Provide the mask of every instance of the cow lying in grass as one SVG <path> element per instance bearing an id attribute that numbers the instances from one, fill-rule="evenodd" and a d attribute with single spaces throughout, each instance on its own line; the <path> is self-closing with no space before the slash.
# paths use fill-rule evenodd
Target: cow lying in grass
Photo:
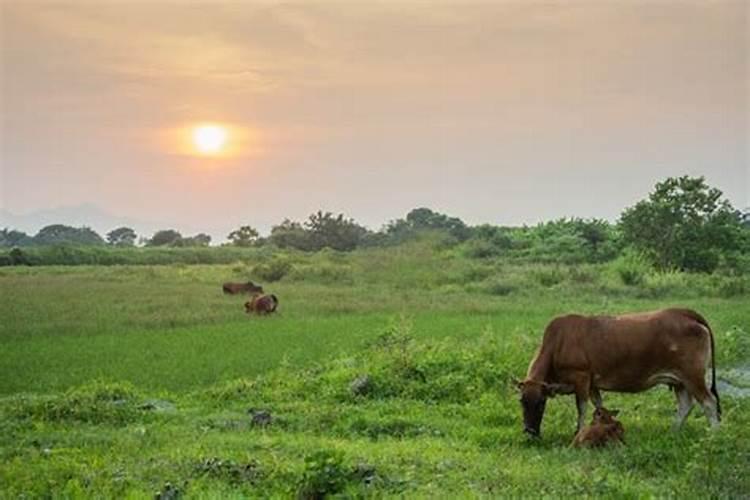
<path id="1" fill-rule="evenodd" d="M 254 313 L 261 315 L 269 314 L 275 312 L 278 305 L 278 299 L 274 294 L 269 295 L 255 294 L 252 298 L 245 303 L 245 310 L 247 314 Z"/>
<path id="2" fill-rule="evenodd" d="M 575 437 L 571 445 L 575 447 L 600 447 L 611 443 L 620 444 L 624 444 L 624 429 L 621 423 L 614 418 L 618 414 L 618 410 L 608 410 L 603 407 L 595 409 L 591 423 L 580 430 Z"/>
<path id="3" fill-rule="evenodd" d="M 675 428 L 683 424 L 695 401 L 701 406 L 710 424 L 714 426 L 719 424 L 721 412 L 716 384 L 714 356 L 714 336 L 705 318 L 690 309 L 665 309 L 652 312 L 614 316 L 591 316 L 569 315 L 556 318 L 547 326 L 541 345 L 529 366 L 525 380 L 519 382 L 525 432 L 538 438 L 547 399 L 559 394 L 575 394 L 578 413 L 578 431 L 583 427 L 588 401 L 592 399 L 596 408 L 602 407 L 600 391 L 610 391 L 634 393 L 644 391 L 658 384 L 665 384 L 674 389 L 678 404 Z M 709 359 L 712 367 L 712 380 L 710 391 L 706 386 L 704 375 Z"/>
<path id="4" fill-rule="evenodd" d="M 263 287 L 259 285 L 255 285 L 251 280 L 246 283 L 238 283 L 228 282 L 223 284 L 222 288 L 224 293 L 233 295 L 242 293 L 257 294 L 263 294 Z"/>

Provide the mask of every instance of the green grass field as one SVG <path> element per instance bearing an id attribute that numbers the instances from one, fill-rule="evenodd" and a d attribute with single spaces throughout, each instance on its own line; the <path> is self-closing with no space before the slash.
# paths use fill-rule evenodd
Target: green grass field
<path id="1" fill-rule="evenodd" d="M 641 287 L 624 286 L 609 266 L 560 267 L 471 260 L 425 244 L 389 249 L 287 256 L 292 269 L 281 281 L 263 284 L 281 299 L 279 314 L 266 318 L 246 317 L 242 297 L 223 296 L 221 282 L 255 277 L 253 262 L 206 266 L 33 267 L 0 269 L 0 347 L 0 497 L 153 497 L 156 493 L 194 497 L 320 497 L 324 492 L 355 496 L 453 497 L 458 496 L 625 496 L 738 497 L 750 495 L 750 400 L 723 394 L 724 423 L 714 432 L 696 408 L 681 433 L 670 432 L 675 398 L 665 387 L 636 395 L 605 394 L 606 405 L 620 409 L 628 443 L 625 447 L 591 451 L 568 449 L 576 421 L 572 398 L 559 398 L 549 403 L 541 441 L 531 442 L 522 435 L 520 407 L 511 380 L 523 376 L 547 322 L 558 314 L 570 312 L 613 313 L 680 305 L 697 309 L 709 319 L 716 334 L 717 360 L 721 375 L 750 362 L 750 296 L 725 292 L 720 277 L 670 274 L 649 276 Z M 350 383 L 366 374 L 371 384 L 367 395 L 353 396 Z M 248 409 L 269 411 L 271 424 L 254 423 Z"/>

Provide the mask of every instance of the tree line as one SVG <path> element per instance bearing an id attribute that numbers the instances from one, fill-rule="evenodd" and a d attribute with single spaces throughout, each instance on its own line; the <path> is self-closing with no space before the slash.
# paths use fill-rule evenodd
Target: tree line
<path id="1" fill-rule="evenodd" d="M 273 227 L 267 236 L 262 236 L 252 225 L 244 225 L 229 233 L 225 247 L 273 247 L 311 252 L 327 248 L 339 251 L 350 251 L 358 248 L 396 245 L 428 235 L 438 238 L 445 247 L 460 246 L 468 257 L 481 259 L 503 256 L 522 257 L 532 260 L 566 262 L 601 262 L 613 259 L 627 252 L 636 252 L 658 268 L 710 272 L 722 264 L 734 268 L 744 268 L 750 264 L 750 214 L 743 214 L 730 205 L 719 190 L 706 184 L 705 179 L 683 176 L 658 183 L 648 197 L 625 209 L 616 223 L 598 219 L 564 218 L 532 226 L 506 227 L 491 225 L 468 226 L 460 219 L 422 207 L 412 210 L 403 217 L 389 222 L 376 232 L 341 214 L 317 211 L 301 222 L 286 219 Z M 111 247 L 208 247 L 212 237 L 203 233 L 185 237 L 174 229 L 159 230 L 149 238 L 139 237 L 131 227 L 120 227 L 108 232 L 103 238 L 90 228 L 54 224 L 43 228 L 34 236 L 12 229 L 0 229 L 0 246 L 20 248 L 31 246 L 68 245 Z"/>

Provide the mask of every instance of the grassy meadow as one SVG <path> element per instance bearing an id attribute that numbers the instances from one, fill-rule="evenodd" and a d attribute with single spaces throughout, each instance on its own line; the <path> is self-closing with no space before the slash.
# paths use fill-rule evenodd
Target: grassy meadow
<path id="1" fill-rule="evenodd" d="M 499 258 L 469 259 L 457 251 L 422 241 L 389 248 L 365 249 L 346 254 L 326 250 L 315 254 L 244 252 L 231 264 L 196 265 L 54 266 L 0 268 L 0 497 L 285 497 L 320 498 L 326 495 L 423 497 L 494 496 L 740 497 L 750 495 L 750 400 L 737 397 L 750 384 L 742 368 L 750 364 L 750 291 L 745 280 L 732 276 L 646 272 L 631 280 L 627 263 L 564 265 L 516 262 Z M 521 432 L 521 411 L 511 379 L 523 376 L 548 320 L 561 313 L 620 313 L 677 305 L 694 308 L 706 316 L 715 330 L 719 375 L 740 391 L 722 393 L 724 420 L 720 429 L 710 432 L 701 411 L 695 409 L 682 432 L 670 432 L 675 406 L 674 397 L 665 387 L 636 395 L 605 394 L 605 405 L 620 409 L 628 446 L 594 451 L 569 449 L 576 421 L 572 397 L 560 397 L 549 403 L 540 441 L 528 441 Z M 279 314 L 262 318 L 245 316 L 242 297 L 222 295 L 221 282 L 250 278 L 280 298 Z"/>

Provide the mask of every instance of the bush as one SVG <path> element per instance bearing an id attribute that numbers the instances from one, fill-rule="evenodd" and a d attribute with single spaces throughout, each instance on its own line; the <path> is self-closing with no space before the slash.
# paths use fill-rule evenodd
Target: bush
<path id="1" fill-rule="evenodd" d="M 293 268 L 292 264 L 287 260 L 282 258 L 275 258 L 267 263 L 258 265 L 253 268 L 253 276 L 257 277 L 258 279 L 270 282 L 279 281 L 290 272 Z"/>
<path id="2" fill-rule="evenodd" d="M 646 257 L 639 253 L 633 252 L 627 252 L 613 262 L 613 268 L 625 285 L 631 286 L 635 286 L 643 284 L 647 275 L 652 269 L 650 264 Z"/>
<path id="3" fill-rule="evenodd" d="M 342 453 L 335 450 L 321 450 L 306 456 L 304 460 L 304 471 L 298 483 L 297 498 L 308 500 L 322 499 L 329 495 L 334 495 L 343 491 L 352 475 L 350 470 L 345 467 Z"/>
<path id="4" fill-rule="evenodd" d="M 538 283 L 545 287 L 552 287 L 564 281 L 565 275 L 561 269 L 556 267 L 551 268 L 534 269 L 531 274 Z"/>
<path id="5" fill-rule="evenodd" d="M 488 241 L 482 240 L 470 240 L 465 247 L 464 252 L 467 257 L 479 259 L 495 257 L 501 254 L 502 250 Z"/>
<path id="6" fill-rule="evenodd" d="M 648 273 L 642 281 L 647 296 L 654 298 L 662 297 L 671 294 L 677 294 L 681 291 L 685 290 L 687 286 L 687 278 L 685 273 L 675 270 L 670 271 L 656 272 Z"/>

